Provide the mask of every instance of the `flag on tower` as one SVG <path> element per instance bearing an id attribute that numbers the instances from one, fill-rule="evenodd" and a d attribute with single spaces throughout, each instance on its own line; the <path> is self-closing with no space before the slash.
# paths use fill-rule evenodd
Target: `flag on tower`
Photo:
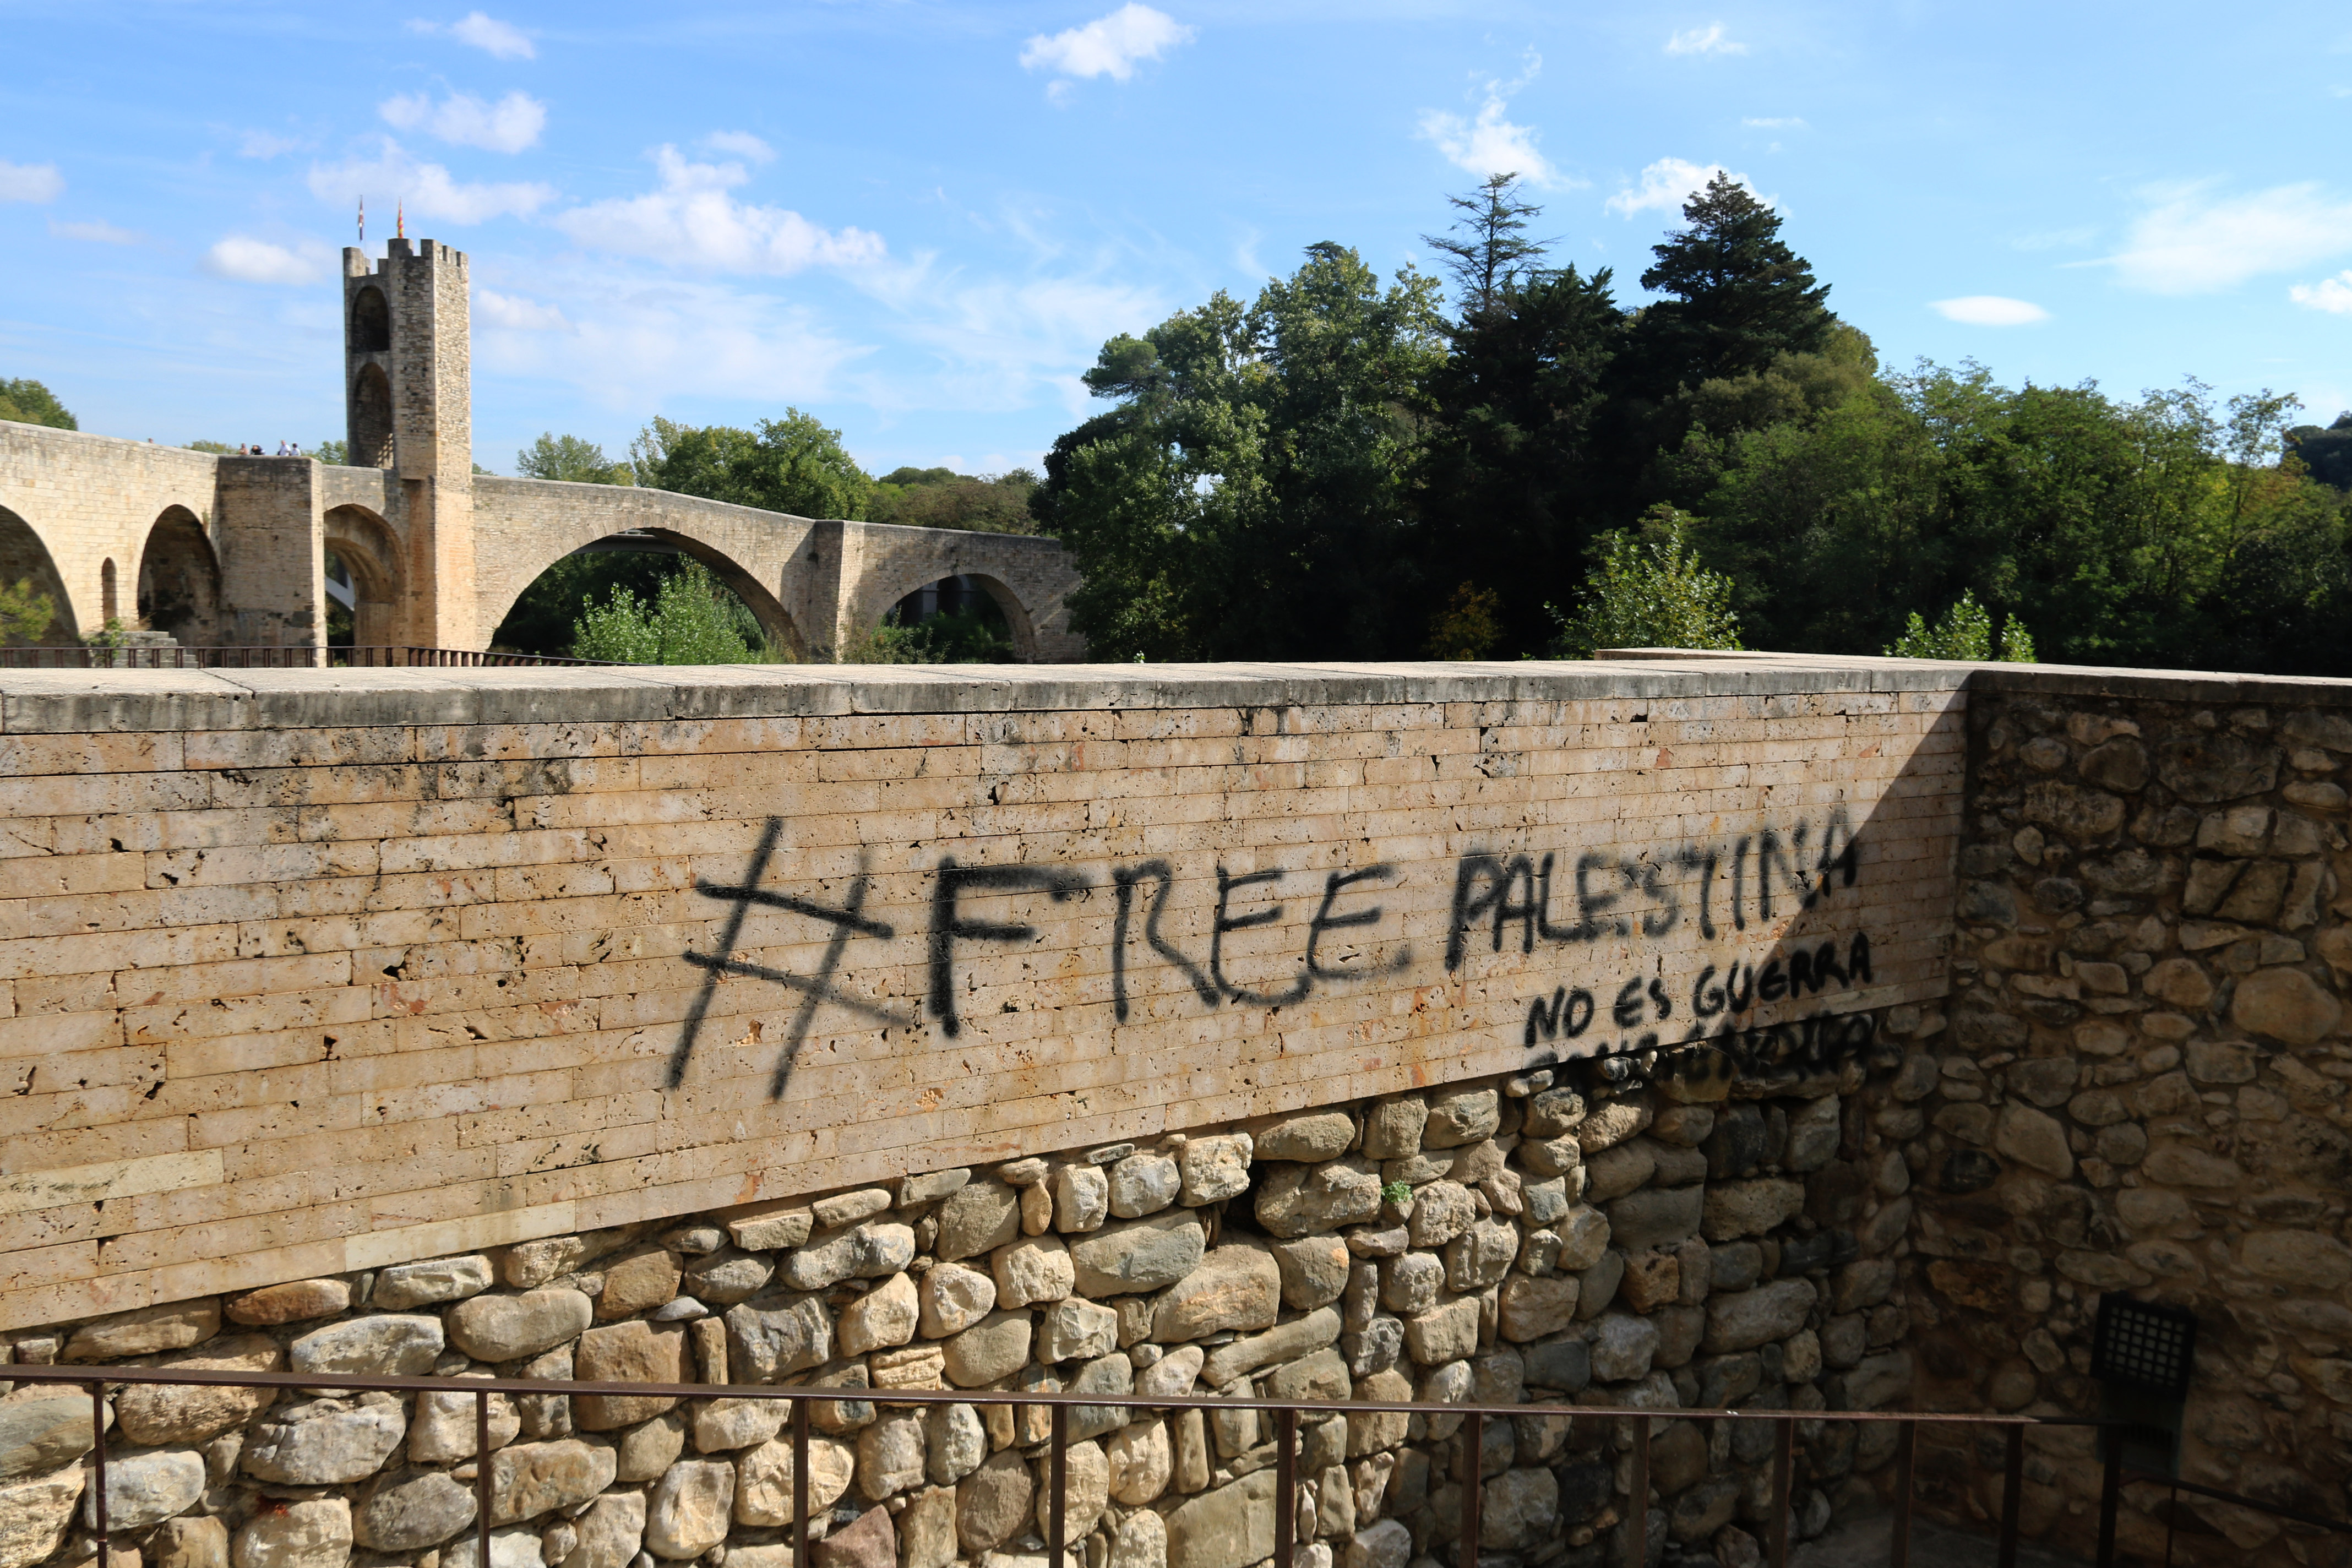
<path id="1" fill-rule="evenodd" d="M 358 201 L 357 231 L 359 244 L 363 249 L 365 242 L 364 219 L 364 198 L 362 195 Z"/>

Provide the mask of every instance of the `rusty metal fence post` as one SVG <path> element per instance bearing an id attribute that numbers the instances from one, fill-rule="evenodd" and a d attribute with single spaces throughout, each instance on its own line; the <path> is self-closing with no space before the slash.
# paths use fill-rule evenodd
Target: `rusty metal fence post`
<path id="1" fill-rule="evenodd" d="M 1297 1535 L 1297 1413 L 1294 1408 L 1280 1411 L 1276 1423 L 1276 1487 L 1274 1555 L 1275 1568 L 1293 1568 Z"/>
<path id="2" fill-rule="evenodd" d="M 1633 1445 L 1629 1480 L 1628 1558 L 1626 1568 L 1645 1568 L 1647 1558 L 1647 1521 L 1650 1479 L 1651 1417 L 1641 1414 L 1633 1420 Z"/>
<path id="3" fill-rule="evenodd" d="M 490 1429 L 489 1391 L 482 1390 L 476 1395 L 477 1476 L 477 1499 L 478 1508 L 477 1534 L 478 1559 L 476 1568 L 491 1568 L 491 1520 L 493 1502 L 493 1487 Z"/>
<path id="4" fill-rule="evenodd" d="M 809 1568 L 811 1554 L 810 1521 L 808 1509 L 809 1402 L 804 1398 L 792 1401 L 793 1492 L 795 1568 Z"/>
<path id="5" fill-rule="evenodd" d="M 1900 1426 L 1895 1459 L 1895 1495 L 1891 1545 L 1891 1568 L 1909 1568 L 1916 1442 L 1916 1422 L 1905 1421 Z"/>
<path id="6" fill-rule="evenodd" d="M 2024 1450 L 2024 1428 L 2022 1425 L 2010 1425 L 2008 1432 L 2000 1521 L 1998 1546 L 1998 1568 L 2015 1568 L 2019 1542 Z"/>
<path id="7" fill-rule="evenodd" d="M 110 1568 L 107 1436 L 108 1413 L 105 1403 L 103 1381 L 94 1381 L 91 1384 L 92 1417 L 94 1438 L 94 1521 L 98 1568 Z"/>
<path id="8" fill-rule="evenodd" d="M 1793 1474 L 1794 1419 L 1784 1415 L 1774 1420 L 1775 1437 L 1768 1534 L 1769 1568 L 1787 1568 L 1790 1544 L 1790 1519 Z"/>

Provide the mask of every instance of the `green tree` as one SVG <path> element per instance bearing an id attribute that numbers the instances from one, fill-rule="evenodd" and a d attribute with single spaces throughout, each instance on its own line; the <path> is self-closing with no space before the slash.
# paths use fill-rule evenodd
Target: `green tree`
<path id="1" fill-rule="evenodd" d="M 44 384 L 31 379 L 0 380 L 0 419 L 70 430 L 79 430 L 78 422 Z"/>
<path id="2" fill-rule="evenodd" d="M 1443 264 L 1455 279 L 1457 302 L 1464 317 L 1492 310 L 1504 294 L 1535 270 L 1549 244 L 1528 237 L 1528 219 L 1541 215 L 1542 207 L 1523 199 L 1516 173 L 1496 173 L 1470 195 L 1448 196 L 1448 203 L 1462 214 L 1446 235 L 1423 235 L 1423 242 L 1448 258 Z"/>
<path id="3" fill-rule="evenodd" d="M 56 604 L 51 595 L 37 591 L 28 578 L 11 585 L 0 584 L 0 645 L 20 645 L 38 643 L 56 619 Z"/>
<path id="4" fill-rule="evenodd" d="M 1885 650 L 1886 657 L 1986 662 L 1995 660 L 1991 615 L 1965 589 L 1959 598 L 1932 628 L 1917 610 L 1910 613 L 1902 637 Z M 2002 625 L 1998 662 L 2037 663 L 2032 640 L 2013 615 Z"/>
<path id="5" fill-rule="evenodd" d="M 841 447 L 839 433 L 793 407 L 781 419 L 761 421 L 755 431 L 726 426 L 693 427 L 656 416 L 631 445 L 631 464 L 637 485 L 812 518 L 863 519 L 873 482 Z"/>
<path id="6" fill-rule="evenodd" d="M 903 466 L 876 481 L 866 521 L 905 525 L 996 532 L 1032 533 L 1037 529 L 1029 504 L 1040 479 L 1033 470 L 1018 467 L 1000 475 L 964 475 L 945 468 L 920 469 Z"/>
<path id="7" fill-rule="evenodd" d="M 517 475 L 540 479 L 629 486 L 635 481 L 630 463 L 609 459 L 600 446 L 577 437 L 543 433 L 530 446 L 517 452 Z"/>
<path id="8" fill-rule="evenodd" d="M 604 605 L 588 605 L 575 626 L 572 641 L 574 657 L 647 665 L 717 665 L 777 661 L 746 637 L 734 610 L 732 598 L 699 563 L 688 563 L 662 581 L 650 605 L 626 587 L 616 587 Z"/>
<path id="9" fill-rule="evenodd" d="M 348 443 L 342 438 L 320 440 L 307 454 L 321 465 L 335 466 L 347 466 L 349 461 Z"/>
<path id="10" fill-rule="evenodd" d="M 1318 243 L 1295 275 L 1272 281 L 1249 308 L 1223 292 L 1138 337 L 1113 338 L 1085 378 L 1091 391 L 1116 405 L 1055 442 L 1034 508 L 1043 525 L 1071 549 L 1086 582 L 1071 597 L 1073 622 L 1105 658 L 1411 657 L 1424 640 L 1413 619 L 1410 474 L 1424 412 L 1423 383 L 1443 355 L 1433 280 L 1407 270 L 1387 287 L 1346 247 Z"/>
<path id="11" fill-rule="evenodd" d="M 1719 173 L 1681 209 L 1688 226 L 1653 248 L 1656 260 L 1642 276 L 1643 288 L 1669 297 L 1642 311 L 1629 345 L 1629 369 L 1654 391 L 1762 372 L 1781 353 L 1817 352 L 1825 345 L 1833 318 L 1825 304 L 1829 287 L 1816 282 L 1810 265 L 1780 238 L 1780 216 L 1727 174 Z"/>
<path id="12" fill-rule="evenodd" d="M 1601 648 L 1643 647 L 1700 649 L 1740 649 L 1738 618 L 1730 607 L 1730 579 L 1705 568 L 1687 542 L 1689 517 L 1662 504 L 1644 519 L 1642 531 L 1613 530 L 1601 540 L 1598 563 L 1585 582 L 1573 614 L 1551 611 L 1559 627 L 1555 657 L 1591 658 Z"/>

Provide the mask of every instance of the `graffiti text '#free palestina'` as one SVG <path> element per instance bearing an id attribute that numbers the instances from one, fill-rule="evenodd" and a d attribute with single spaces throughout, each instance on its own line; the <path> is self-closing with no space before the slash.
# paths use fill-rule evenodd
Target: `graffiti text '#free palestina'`
<path id="1" fill-rule="evenodd" d="M 1115 865 L 1100 875 L 1065 866 L 968 866 L 942 854 L 932 869 L 925 960 L 925 1013 L 949 1041 L 963 1033 L 957 970 L 973 944 L 1020 945 L 1039 936 L 1028 921 L 975 915 L 971 900 L 1028 894 L 1062 904 L 1105 886 L 1114 898 L 1108 994 L 1115 1024 L 1129 1021 L 1131 966 L 1157 960 L 1177 972 L 1202 1006 L 1295 1006 L 1322 986 L 1399 973 L 1412 964 L 1413 950 L 1394 932 L 1386 956 L 1370 963 L 1328 955 L 1335 932 L 1364 932 L 1375 943 L 1387 912 L 1377 895 L 1404 886 L 1404 875 L 1388 863 L 1326 874 L 1299 890 L 1313 906 L 1296 970 L 1276 984 L 1244 983 L 1228 973 L 1228 936 L 1283 922 L 1290 871 L 1268 868 L 1238 873 L 1216 865 L 1214 913 L 1189 952 L 1164 923 L 1177 873 L 1164 858 Z M 1813 903 L 1856 879 L 1856 847 L 1842 808 L 1818 825 L 1801 822 L 1713 844 L 1685 844 L 1628 855 L 1466 852 L 1458 858 L 1444 946 L 1446 973 L 1457 974 L 1480 944 L 1500 953 L 1507 933 L 1525 954 L 1543 944 L 1591 943 L 1603 936 L 1664 938 L 1689 919 L 1710 942 L 1725 921 L 1736 932 Z M 721 977 L 762 979 L 800 995 L 771 1084 L 780 1097 L 819 1010 L 837 1006 L 883 1027 L 913 1027 L 917 1020 L 857 994 L 841 983 L 854 941 L 895 942 L 899 929 L 865 912 L 872 880 L 863 860 L 839 904 L 761 887 L 783 825 L 770 818 L 740 885 L 697 881 L 698 893 L 730 903 L 715 952 L 683 954 L 706 978 L 670 1059 L 669 1083 L 681 1083 Z M 751 909 L 774 909 L 813 922 L 827 936 L 815 973 L 803 975 L 732 956 Z M 1572 994 L 1563 986 L 1545 1037 L 1555 1037 Z M 1792 959 L 1791 972 L 1801 977 L 1829 973 L 1817 961 Z M 1777 961 L 1750 981 L 1769 992 Z M 1571 867 L 1555 895 L 1555 870 Z"/>

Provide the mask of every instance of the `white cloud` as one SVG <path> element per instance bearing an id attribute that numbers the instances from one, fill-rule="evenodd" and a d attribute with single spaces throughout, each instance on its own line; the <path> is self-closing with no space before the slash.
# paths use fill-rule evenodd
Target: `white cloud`
<path id="1" fill-rule="evenodd" d="M 52 236 L 97 243 L 128 246 L 144 243 L 146 237 L 140 233 L 118 227 L 101 221 L 63 222 L 52 219 L 47 226 Z"/>
<path id="2" fill-rule="evenodd" d="M 290 137 L 282 137 L 258 131 L 247 131 L 242 137 L 238 153 L 243 157 L 268 160 L 288 153 L 300 150 L 310 144 L 307 140 Z"/>
<path id="3" fill-rule="evenodd" d="M 1667 157 L 1647 165 L 1641 173 L 1639 186 L 1623 189 L 1605 202 L 1605 210 L 1628 217 L 1647 210 L 1679 210 L 1692 195 L 1703 189 L 1717 174 L 1728 174 L 1735 182 L 1754 190 L 1747 176 L 1728 171 L 1719 164 L 1699 165 L 1678 158 Z"/>
<path id="4" fill-rule="evenodd" d="M 1155 59 L 1172 47 L 1192 40 L 1196 31 L 1154 8 L 1131 2 L 1090 23 L 1048 37 L 1040 34 L 1027 40 L 1019 60 L 1025 69 L 1048 69 L 1060 76 L 1087 79 L 1108 75 L 1118 81 L 1129 80 L 1139 61 Z"/>
<path id="5" fill-rule="evenodd" d="M 519 153 L 536 143 L 546 122 L 546 106 L 520 91 L 512 91 L 493 105 L 466 93 L 455 93 L 436 103 L 425 93 L 396 96 L 379 105 L 379 112 L 386 121 L 403 130 L 423 129 L 443 142 L 508 153 Z"/>
<path id="6" fill-rule="evenodd" d="M 1948 320 L 1969 325 L 2001 327 L 2027 325 L 2049 320 L 2049 311 L 2026 300 L 1999 296 L 1980 295 L 1932 301 L 1929 307 Z"/>
<path id="7" fill-rule="evenodd" d="M 2294 284 L 2289 290 L 2290 299 L 2296 304 L 2330 313 L 2352 315 L 2352 269 L 2347 269 L 2337 275 L 2325 279 L 2315 285 Z"/>
<path id="8" fill-rule="evenodd" d="M 558 307 L 521 298 L 501 294 L 486 289 L 477 289 L 471 298 L 473 319 L 487 325 L 518 331 L 572 331 L 572 324 Z"/>
<path id="9" fill-rule="evenodd" d="M 425 35 L 446 36 L 502 59 L 535 58 L 535 49 L 529 37 L 517 27 L 491 18 L 478 9 L 454 24 L 439 24 L 423 20 L 410 21 L 409 30 Z"/>
<path id="10" fill-rule="evenodd" d="M 1723 23 L 1715 23 L 1704 28 L 1690 28 L 1674 33 L 1664 45 L 1664 53 L 1675 56 L 1696 55 L 1740 55 L 1748 52 L 1746 44 L 1728 38 Z"/>
<path id="11" fill-rule="evenodd" d="M 2294 270 L 2352 250 L 2352 205 L 2327 196 L 2317 183 L 2302 183 L 2234 197 L 2213 198 L 2207 185 L 2174 187 L 2155 193 L 2155 205 L 2133 223 L 2125 251 L 2104 260 L 2126 285 L 2160 294 L 2187 294 L 2227 289 L 2260 273 Z"/>
<path id="12" fill-rule="evenodd" d="M 34 203 L 45 203 L 56 199 L 65 189 L 65 182 L 55 164 L 16 164 L 0 159 L 0 202 L 17 201 Z"/>
<path id="13" fill-rule="evenodd" d="M 813 265 L 847 266 L 878 264 L 886 251 L 879 236 L 853 227 L 829 232 L 787 209 L 737 203 L 727 192 L 750 178 L 741 163 L 690 163 L 670 144 L 655 151 L 663 188 L 643 195 L 594 202 L 555 216 L 554 225 L 582 245 L 676 265 L 727 272 L 782 274 Z"/>
<path id="14" fill-rule="evenodd" d="M 332 247 L 315 240 L 300 241 L 291 247 L 242 236 L 229 236 L 215 243 L 206 253 L 204 267 L 215 276 L 240 282 L 301 287 L 317 282 L 329 276 L 336 255 Z"/>
<path id="15" fill-rule="evenodd" d="M 553 187 L 537 183 L 460 184 L 440 164 L 418 163 L 388 137 L 375 159 L 354 159 L 335 166 L 313 165 L 308 176 L 308 186 L 318 198 L 343 206 L 373 195 L 381 208 L 404 205 L 417 218 L 473 225 L 504 215 L 529 216 L 555 198 Z"/>
<path id="16" fill-rule="evenodd" d="M 703 137 L 701 145 L 715 153 L 744 158 L 753 163 L 763 163 L 773 161 L 776 155 L 772 147 L 758 135 L 741 132 L 718 132 Z"/>
<path id="17" fill-rule="evenodd" d="M 1485 85 L 1483 104 L 1475 119 L 1443 110 L 1424 110 L 1421 116 L 1419 135 L 1435 145 L 1450 163 L 1481 178 L 1500 173 L 1516 173 L 1530 184 L 1552 188 L 1574 188 L 1586 183 L 1561 174 L 1536 146 L 1540 133 L 1532 127 L 1517 124 L 1506 118 L 1509 100 L 1540 72 L 1541 58 L 1530 50 L 1526 57 L 1526 71 L 1511 81 L 1490 80 Z"/>
<path id="18" fill-rule="evenodd" d="M 1799 117 L 1751 117 L 1743 119 L 1741 122 L 1744 127 L 1762 129 L 1790 129 L 1809 128 L 1807 121 Z"/>

